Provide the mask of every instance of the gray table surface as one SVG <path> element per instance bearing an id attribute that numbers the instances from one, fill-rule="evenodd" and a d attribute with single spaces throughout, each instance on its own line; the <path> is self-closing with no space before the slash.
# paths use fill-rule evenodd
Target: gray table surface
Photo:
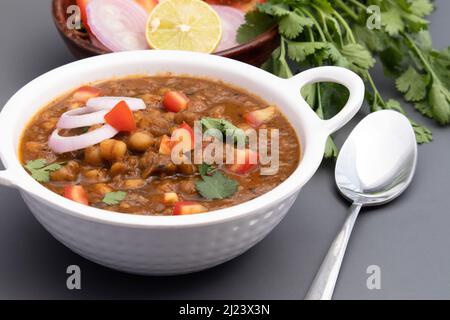
<path id="1" fill-rule="evenodd" d="M 287 216 L 269 236 L 245 254 L 223 265 L 195 274 L 172 277 L 144 277 L 125 274 L 105 268 L 90 262 L 73 253 L 50 236 L 33 217 L 16 190 L 0 187 L 0 299 L 71 299 L 75 298 L 98 299 L 302 299 L 330 244 L 343 223 L 348 205 L 336 192 L 333 177 L 334 163 L 325 161 L 317 173 L 305 187 Z M 450 128 L 441 128 L 421 117 L 408 106 L 409 114 L 434 130 L 434 143 L 420 146 L 417 173 L 412 185 L 401 197 L 389 205 L 365 211 L 358 220 L 351 239 L 335 292 L 335 299 L 450 299 Z M 0 8 L 0 107 L 21 87 L 40 74 L 74 60 L 57 33 L 51 19 L 49 0 L 1 0 Z M 436 4 L 439 10 L 433 14 L 430 25 L 435 47 L 444 48 L 450 44 L 449 20 L 450 0 L 437 0 Z M 66 287 L 66 267 L 74 264 L 80 266 L 82 271 L 82 290 L 70 292 Z M 384 77 L 381 69 L 377 68 L 374 73 L 375 79 L 385 97 L 398 97 L 393 81 Z M 381 267 L 381 290 L 369 290 L 366 285 L 367 269 L 371 264 Z M 340 146 L 353 126 L 357 123 L 356 119 L 337 135 L 337 142 Z M 357 118 L 362 118 L 367 111 L 366 106 Z"/>

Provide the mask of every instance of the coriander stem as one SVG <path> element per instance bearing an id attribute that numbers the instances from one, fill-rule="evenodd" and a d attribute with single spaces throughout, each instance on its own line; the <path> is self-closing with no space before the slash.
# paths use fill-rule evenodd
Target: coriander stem
<path id="1" fill-rule="evenodd" d="M 280 40 L 281 40 L 280 47 L 280 59 L 283 59 L 284 61 L 286 52 L 285 49 L 285 41 L 284 37 L 281 37 Z"/>
<path id="2" fill-rule="evenodd" d="M 350 42 L 355 43 L 356 43 L 356 41 L 353 35 L 353 33 L 351 29 L 345 20 L 338 12 L 334 10 L 333 13 L 339 21 L 343 25 L 345 30 L 346 30 L 347 34 L 347 35 L 349 38 Z"/>
<path id="3" fill-rule="evenodd" d="M 359 20 L 358 16 L 341 0 L 335 0 L 335 1 L 340 8 L 346 13 L 354 20 Z"/>
<path id="4" fill-rule="evenodd" d="M 316 6 L 312 4 L 312 7 L 314 7 L 318 13 L 322 22 L 323 28 L 324 33 L 327 38 L 328 36 L 329 41 L 331 41 L 333 40 L 331 34 L 329 32 L 328 27 L 327 25 L 325 16 L 324 16 L 322 11 Z"/>
<path id="5" fill-rule="evenodd" d="M 366 76 L 369 83 L 370 84 L 374 94 L 374 101 L 375 103 L 378 99 L 379 101 L 384 108 L 385 106 L 385 102 L 381 95 L 380 94 L 374 82 L 372 77 L 368 71 L 366 71 Z"/>
<path id="6" fill-rule="evenodd" d="M 305 14 L 311 19 L 318 30 L 318 32 L 323 42 L 326 42 L 326 38 L 320 25 L 311 13 L 306 9 L 302 8 L 300 8 L 296 9 Z"/>
<path id="7" fill-rule="evenodd" d="M 439 83 L 439 79 L 435 73 L 433 69 L 424 56 L 420 48 L 417 47 L 413 40 L 406 32 L 404 32 L 400 33 L 402 34 L 418 57 L 422 62 L 425 68 L 431 75 L 432 76 L 434 81 L 438 81 Z"/>
<path id="8" fill-rule="evenodd" d="M 341 27 L 339 23 L 336 18 L 335 18 L 331 16 L 331 17 L 328 18 L 331 19 L 335 24 L 336 29 L 339 29 L 339 32 L 337 32 L 339 37 L 339 41 L 342 48 L 344 45 L 344 41 L 342 31 L 341 32 Z"/>
<path id="9" fill-rule="evenodd" d="M 367 7 L 358 1 L 352 0 L 350 0 L 348 1 L 355 5 L 363 9 L 363 10 L 367 10 Z"/>
<path id="10" fill-rule="evenodd" d="M 315 39 L 314 34 L 311 29 L 312 28 L 308 28 L 308 32 L 310 39 L 311 42 L 315 42 Z"/>
<path id="11" fill-rule="evenodd" d="M 287 62 L 286 61 L 286 48 L 285 50 L 286 45 L 286 41 L 284 37 L 280 37 L 281 42 L 280 45 L 280 55 L 278 59 L 285 65 L 288 70 L 288 75 L 287 73 L 286 77 L 292 77 L 292 71 Z"/>

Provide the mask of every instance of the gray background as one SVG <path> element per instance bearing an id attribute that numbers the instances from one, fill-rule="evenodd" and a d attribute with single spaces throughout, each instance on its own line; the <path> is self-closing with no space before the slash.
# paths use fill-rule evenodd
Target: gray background
<path id="1" fill-rule="evenodd" d="M 285 219 L 265 240 L 240 257 L 221 266 L 195 274 L 173 277 L 142 277 L 125 274 L 104 268 L 79 257 L 52 238 L 35 220 L 21 199 L 18 191 L 0 187 L 0 298 L 9 299 L 23 298 L 62 299 L 82 298 L 215 299 L 302 299 L 331 242 L 343 223 L 348 205 L 335 191 L 332 162 L 324 162 L 318 172 L 307 185 Z M 440 128 L 420 116 L 408 107 L 409 114 L 434 130 L 434 143 L 420 146 L 417 173 L 412 185 L 403 196 L 386 206 L 364 211 L 356 224 L 341 272 L 335 294 L 336 299 L 450 299 L 450 128 Z M 0 102 L 1 106 L 21 87 L 40 74 L 74 60 L 57 33 L 51 19 L 49 0 L 0 0 Z M 440 0 L 435 2 L 439 10 L 432 15 L 431 28 L 435 47 L 442 48 L 450 44 L 449 20 L 450 0 Z M 66 289 L 66 267 L 73 263 L 82 268 L 82 291 L 70 291 Z M 382 290 L 371 290 L 366 289 L 367 267 L 374 264 L 380 266 L 382 271 Z M 397 96 L 392 80 L 384 77 L 381 69 L 377 68 L 373 75 L 381 91 L 386 97 Z M 340 146 L 357 121 L 355 120 L 337 135 L 337 141 Z M 368 110 L 366 106 L 359 118 Z"/>

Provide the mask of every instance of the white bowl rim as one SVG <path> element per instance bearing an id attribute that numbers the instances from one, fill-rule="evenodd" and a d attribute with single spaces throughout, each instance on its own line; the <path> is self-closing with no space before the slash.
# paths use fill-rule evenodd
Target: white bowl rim
<path id="1" fill-rule="evenodd" d="M 47 203 L 57 206 L 59 211 L 88 220 L 108 224 L 139 228 L 165 228 L 192 227 L 220 223 L 246 216 L 253 216 L 274 202 L 280 203 L 299 191 L 304 184 L 311 178 L 320 165 L 327 137 L 348 122 L 360 108 L 364 97 L 364 85 L 359 77 L 347 69 L 336 67 L 323 67 L 308 70 L 288 80 L 279 78 L 265 71 L 247 64 L 223 57 L 191 52 L 153 50 L 151 51 L 132 51 L 107 54 L 78 61 L 59 67 L 40 76 L 23 87 L 8 101 L 0 114 L 0 127 L 5 133 L 6 141 L 0 145 L 0 157 L 6 169 L 0 172 L 0 184 L 16 187 Z M 90 68 L 94 70 L 99 65 L 104 64 L 131 61 L 135 59 L 149 60 L 156 63 L 160 59 L 178 59 L 188 64 L 197 61 L 219 64 L 227 68 L 239 71 L 243 77 L 261 82 L 272 81 L 281 95 L 293 95 L 298 109 L 294 111 L 306 119 L 307 129 L 308 149 L 302 149 L 302 158 L 298 167 L 287 179 L 270 191 L 252 200 L 230 207 L 195 215 L 173 216 L 136 215 L 110 211 L 83 205 L 67 199 L 49 190 L 33 179 L 20 164 L 14 147 L 13 138 L 14 123 L 8 120 L 18 111 L 13 108 L 19 98 L 39 88 L 41 82 L 78 68 Z M 298 93 L 302 86 L 317 81 L 331 81 L 343 84 L 350 90 L 351 95 L 346 105 L 338 115 L 329 120 L 323 121 L 317 116 Z M 277 106 L 282 112 L 287 106 Z M 232 83 L 234 86 L 246 88 Z M 297 133 L 299 128 L 294 128 Z M 329 76 L 328 73 L 336 73 Z"/>

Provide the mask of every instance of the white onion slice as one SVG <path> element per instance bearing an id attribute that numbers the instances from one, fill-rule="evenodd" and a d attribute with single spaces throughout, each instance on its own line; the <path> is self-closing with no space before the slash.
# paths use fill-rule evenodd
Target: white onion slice
<path id="1" fill-rule="evenodd" d="M 87 107 L 66 111 L 60 118 L 57 124 L 57 128 L 62 129 L 69 129 L 92 126 L 93 125 L 106 123 L 105 122 L 104 116 L 121 101 L 125 101 L 132 111 L 142 110 L 147 107 L 142 99 L 125 97 L 100 97 L 96 98 L 92 98 L 87 101 Z"/>
<path id="2" fill-rule="evenodd" d="M 93 0 L 88 3 L 86 10 L 87 18 L 89 22 L 89 26 L 91 31 L 102 44 L 109 49 L 115 52 L 120 51 L 149 49 L 145 35 L 147 15 L 146 11 L 133 1 L 125 0 Z"/>
<path id="3" fill-rule="evenodd" d="M 235 8 L 229 6 L 221 5 L 212 5 L 212 8 L 217 12 L 221 19 L 222 25 L 222 38 L 220 44 L 216 50 L 217 52 L 225 50 L 239 45 L 236 40 L 237 32 L 239 28 L 245 21 L 245 17 L 243 12 Z"/>
<path id="4" fill-rule="evenodd" d="M 104 110 L 94 111 L 93 109 L 86 107 L 81 108 L 68 111 L 61 115 L 56 127 L 60 129 L 70 129 L 84 127 L 88 127 L 93 125 L 105 123 L 104 117 L 110 110 Z"/>
<path id="5" fill-rule="evenodd" d="M 96 111 L 114 108 L 120 101 L 125 101 L 131 110 L 134 111 L 146 109 L 146 105 L 144 101 L 138 98 L 122 97 L 108 97 L 100 97 L 92 98 L 87 101 L 86 105 L 94 111 Z"/>
<path id="6" fill-rule="evenodd" d="M 53 152 L 58 153 L 62 153 L 80 150 L 99 143 L 107 139 L 114 137 L 119 131 L 107 124 L 106 124 L 99 128 L 94 130 L 77 136 L 72 136 L 66 137 L 59 135 L 59 129 L 54 130 L 48 141 L 48 145 Z"/>

